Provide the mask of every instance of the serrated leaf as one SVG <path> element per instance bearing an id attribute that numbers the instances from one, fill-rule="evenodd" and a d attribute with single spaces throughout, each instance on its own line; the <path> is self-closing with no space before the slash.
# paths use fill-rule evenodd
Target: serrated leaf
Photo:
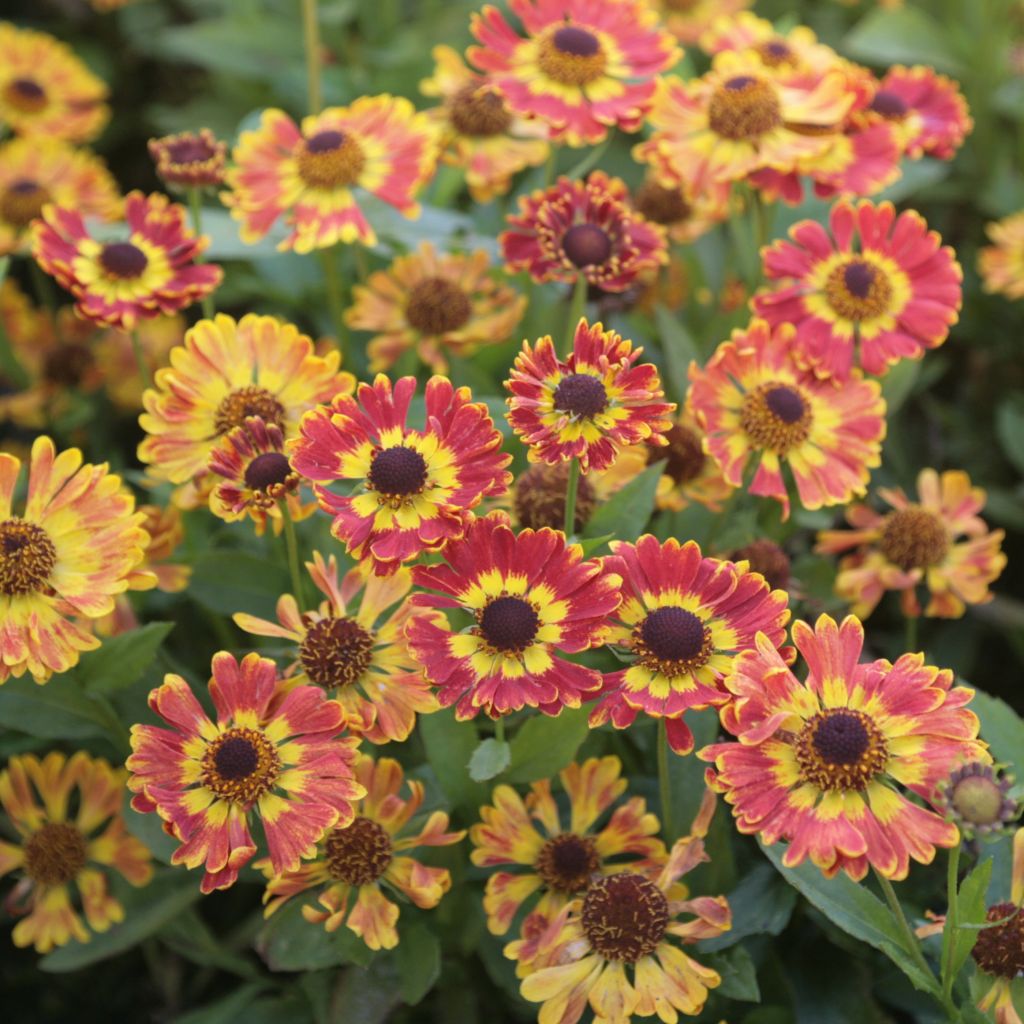
<path id="1" fill-rule="evenodd" d="M 874 66 L 882 66 L 900 63 L 910 64 L 923 63 L 944 71 L 956 73 L 960 68 L 960 62 L 947 45 L 946 36 L 942 28 L 930 15 L 918 8 L 902 7 L 896 9 L 876 8 L 866 15 L 846 36 L 841 47 L 846 54 Z"/>
<path id="2" fill-rule="evenodd" d="M 672 398 L 681 403 L 685 397 L 689 386 L 688 374 L 691 361 L 701 362 L 700 354 L 690 333 L 682 322 L 673 313 L 659 304 L 655 309 L 655 320 L 659 335 L 661 351 L 664 359 L 664 373 L 669 384 Z"/>
<path id="3" fill-rule="evenodd" d="M 473 752 L 470 759 L 468 768 L 471 779 L 478 782 L 484 782 L 493 778 L 502 773 L 508 766 L 511 760 L 511 747 L 508 742 L 491 738 L 487 738 L 480 743 Z"/>
<path id="4" fill-rule="evenodd" d="M 173 628 L 174 624 L 170 622 L 153 622 L 137 629 L 106 639 L 99 649 L 83 654 L 74 674 L 86 691 L 109 695 L 137 681 L 152 663 L 161 644 Z"/>
<path id="5" fill-rule="evenodd" d="M 970 707 L 980 718 L 980 736 L 989 744 L 990 750 L 995 760 L 1018 767 L 1024 767 L 1024 721 L 1005 701 L 976 689 Z"/>
<path id="6" fill-rule="evenodd" d="M 240 551 L 222 551 L 207 551 L 197 560 L 187 593 L 209 610 L 221 616 L 242 612 L 272 618 L 277 599 L 280 595 L 290 590 L 289 576 L 281 564 Z"/>
<path id="7" fill-rule="evenodd" d="M 588 720 L 589 707 L 574 709 L 565 708 L 557 717 L 539 716 L 528 719 L 519 729 L 511 741 L 511 761 L 503 777 L 509 782 L 524 783 L 552 777 L 572 760 L 589 731 Z"/>
<path id="8" fill-rule="evenodd" d="M 583 535 L 587 537 L 599 537 L 610 534 L 619 540 L 635 541 L 643 532 L 654 510 L 657 487 L 665 466 L 665 461 L 659 461 L 646 469 L 617 492 L 603 505 L 597 508 L 583 528 Z"/>
<path id="9" fill-rule="evenodd" d="M 86 695 L 77 679 L 71 673 L 52 678 L 43 686 L 38 685 L 28 676 L 10 680 L 0 688 L 0 719 L 6 727 L 47 739 L 66 739 L 71 740 L 110 735 L 111 724 L 107 710 L 100 704 Z"/>
<path id="10" fill-rule="evenodd" d="M 396 953 L 402 998 L 405 1003 L 411 1006 L 419 1003 L 431 989 L 439 976 L 441 968 L 441 950 L 438 938 L 423 925 L 417 925 L 403 932 Z"/>
<path id="11" fill-rule="evenodd" d="M 978 862 L 961 884 L 957 896 L 957 925 L 978 925 L 986 920 L 986 895 L 994 864 L 990 856 Z M 954 932 L 947 928 L 943 931 L 943 962 L 945 962 L 947 945 L 952 944 L 950 964 L 952 977 L 956 978 L 971 952 L 978 937 L 977 930 L 957 928 Z"/>
<path id="12" fill-rule="evenodd" d="M 783 931 L 791 918 L 797 897 L 795 889 L 789 885 L 767 864 L 758 864 L 744 875 L 738 884 L 727 896 L 732 910 L 732 926 L 728 932 L 701 942 L 700 948 L 713 952 L 731 947 L 747 936 L 761 934 L 778 935 Z"/>
<path id="13" fill-rule="evenodd" d="M 299 898 L 288 902 L 271 916 L 258 935 L 255 943 L 257 951 L 272 971 L 304 971 L 322 969 L 352 962 L 365 967 L 373 959 L 373 953 L 360 938 L 343 925 L 332 933 L 328 933 L 321 922 L 309 922 L 302 915 L 303 900 Z"/>
<path id="14" fill-rule="evenodd" d="M 754 964 L 747 950 L 740 945 L 725 952 L 701 958 L 702 962 L 717 971 L 721 977 L 721 984 L 715 991 L 720 995 L 736 1000 L 750 1002 L 760 1002 L 760 993 Z"/>
<path id="15" fill-rule="evenodd" d="M 478 737 L 475 725 L 472 721 L 460 722 L 455 719 L 453 710 L 448 708 L 420 717 L 416 727 L 426 749 L 428 761 L 447 799 L 453 804 L 474 810 L 487 800 L 488 791 L 484 786 L 470 778 L 468 768 L 469 761 L 478 744 Z"/>

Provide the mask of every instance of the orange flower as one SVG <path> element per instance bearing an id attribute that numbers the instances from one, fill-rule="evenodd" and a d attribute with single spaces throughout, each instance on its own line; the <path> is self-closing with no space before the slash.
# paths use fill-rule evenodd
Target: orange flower
<path id="1" fill-rule="evenodd" d="M 1024 210 L 996 222 L 986 225 L 986 232 L 992 244 L 980 249 L 978 256 L 978 268 L 982 278 L 985 291 L 991 293 L 1001 293 L 1013 300 L 1024 298 Z"/>

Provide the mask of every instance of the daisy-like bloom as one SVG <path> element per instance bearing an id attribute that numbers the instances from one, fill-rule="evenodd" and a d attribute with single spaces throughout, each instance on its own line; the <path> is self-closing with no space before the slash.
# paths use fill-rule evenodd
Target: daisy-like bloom
<path id="1" fill-rule="evenodd" d="M 327 402 L 338 393 L 352 391 L 355 382 L 351 374 L 339 371 L 340 356 L 335 351 L 321 357 L 314 354 L 313 341 L 294 326 L 272 317 L 248 314 L 239 321 L 220 313 L 212 320 L 201 320 L 185 334 L 184 344 L 170 351 L 170 366 L 157 371 L 154 386 L 142 396 L 146 411 L 139 421 L 147 435 L 137 454 L 155 477 L 182 484 L 205 472 L 213 446 L 233 428 L 243 426 L 247 417 L 256 416 L 281 428 L 286 438 L 294 437 L 301 415 L 318 403 Z"/>
<path id="2" fill-rule="evenodd" d="M 13 943 L 19 947 L 33 946 L 41 954 L 70 941 L 89 942 L 91 931 L 102 932 L 124 919 L 124 906 L 110 893 L 108 879 L 115 872 L 137 887 L 147 884 L 152 874 L 148 849 L 127 832 L 120 812 L 126 772 L 114 769 L 104 760 L 79 751 L 70 757 L 53 751 L 40 760 L 31 754 L 12 757 L 0 777 L 0 803 L 18 838 L 15 842 L 0 839 L 0 876 L 16 871 L 22 876 L 4 903 L 8 912 L 25 916 L 13 928 Z M 82 914 L 74 905 L 72 883 L 78 888 Z"/>
<path id="3" fill-rule="evenodd" d="M 604 470 L 613 464 L 621 447 L 646 442 L 653 445 L 665 445 L 664 433 L 670 428 L 673 404 L 665 402 L 657 368 L 649 363 L 634 365 L 644 349 L 634 349 L 630 341 L 596 323 L 592 325 L 582 318 L 574 331 L 573 350 L 565 361 L 558 359 L 551 336 L 541 337 L 533 347 L 526 341 L 505 384 L 508 391 L 509 423 L 527 446 L 529 459 L 554 464 L 578 458 L 584 472 Z"/>
<path id="4" fill-rule="evenodd" d="M 657 9 L 666 28 L 685 44 L 700 44 L 702 49 L 709 50 L 702 39 L 712 25 L 720 21 L 732 22 L 743 16 L 740 12 L 751 6 L 752 0 L 651 0 L 652 5 Z"/>
<path id="5" fill-rule="evenodd" d="M 726 561 L 703 556 L 696 542 L 681 544 L 672 537 L 663 543 L 647 534 L 634 544 L 612 540 L 612 555 L 603 559 L 604 568 L 620 578 L 622 600 L 607 640 L 634 657 L 629 667 L 606 675 L 600 700 L 591 713 L 592 727 L 611 721 L 618 729 L 630 726 L 639 711 L 666 720 L 669 742 L 679 755 L 692 752 L 694 739 L 683 718 L 686 711 L 721 705 L 729 698 L 721 684 L 740 652 L 751 649 L 759 632 L 776 647 L 783 643 L 789 615 L 787 593 L 771 589 L 763 577 Z"/>
<path id="6" fill-rule="evenodd" d="M 793 324 L 796 329 L 795 346 L 798 357 L 822 376 L 845 380 L 855 361 L 868 373 L 881 375 L 902 358 L 921 358 L 924 352 L 941 345 L 957 320 L 962 298 L 962 272 L 951 247 L 941 245 L 941 239 L 914 210 L 897 215 L 892 202 L 877 204 L 865 200 L 855 205 L 846 201 L 836 202 L 829 214 L 829 229 L 813 220 L 800 221 L 790 229 L 790 241 L 780 240 L 763 250 L 763 270 L 770 284 L 753 299 L 754 311 L 772 324 Z"/>
<path id="7" fill-rule="evenodd" d="M 574 146 L 592 145 L 604 139 L 610 126 L 632 133 L 639 129 L 655 89 L 655 76 L 675 64 L 682 54 L 671 35 L 661 28 L 656 14 L 644 0 L 512 0 L 511 9 L 521 22 L 526 37 L 519 35 L 497 8 L 487 4 L 471 21 L 471 31 L 481 45 L 467 49 L 468 60 L 490 76 L 490 83 L 504 98 L 510 110 L 520 116 L 540 119 L 549 126 L 552 140 Z"/>
<path id="8" fill-rule="evenodd" d="M 143 395 L 147 385 L 140 373 L 133 343 L 133 335 L 151 376 L 168 363 L 170 350 L 183 342 L 187 324 L 181 314 L 168 317 L 161 316 L 140 321 L 132 332 L 110 327 L 102 332 L 90 346 L 105 392 L 115 406 L 124 412 L 136 413 L 143 408 Z"/>
<path id="9" fill-rule="evenodd" d="M 593 171 L 585 182 L 561 177 L 554 186 L 519 197 L 519 215 L 506 218 L 512 227 L 499 236 L 503 257 L 510 272 L 527 271 L 536 282 L 555 281 L 573 283 L 582 274 L 588 283 L 605 291 L 622 292 L 636 281 L 639 274 L 668 262 L 666 232 L 662 226 L 650 222 L 631 205 L 626 185 L 619 178 L 609 178 L 602 170 Z"/>
<path id="10" fill-rule="evenodd" d="M 198 133 L 183 132 L 148 141 L 149 152 L 156 165 L 156 173 L 165 184 L 176 188 L 211 187 L 222 185 L 225 179 L 227 144 L 217 139 L 210 129 L 202 128 Z"/>
<path id="11" fill-rule="evenodd" d="M 7 126 L 16 134 L 80 143 L 89 142 L 98 135 L 107 122 L 110 112 L 106 104 L 108 93 L 106 85 L 90 71 L 68 46 L 48 34 L 0 22 L 0 126 Z"/>
<path id="12" fill-rule="evenodd" d="M 269 917 L 289 899 L 317 888 L 317 906 L 306 904 L 302 909 L 303 918 L 312 923 L 322 922 L 327 932 L 334 932 L 343 924 L 374 950 L 394 948 L 400 942 L 396 926 L 401 908 L 384 894 L 384 885 L 394 889 L 422 910 L 436 907 L 452 884 L 448 869 L 428 866 L 403 853 L 420 847 L 441 847 L 461 842 L 466 831 L 450 831 L 448 814 L 434 810 L 418 831 L 407 827 L 423 803 L 425 786 L 418 780 L 406 779 L 398 761 L 388 758 L 373 759 L 361 754 L 355 762 L 355 776 L 367 795 L 355 804 L 355 819 L 330 830 L 318 846 L 315 859 L 295 870 L 277 873 L 267 861 L 260 863 L 269 880 L 264 894 L 265 916 Z M 400 796 L 404 780 L 410 795 Z"/>
<path id="13" fill-rule="evenodd" d="M 228 191 L 221 197 L 240 224 L 242 241 L 255 244 L 283 217 L 290 231 L 277 248 L 304 253 L 342 243 L 376 244 L 376 235 L 361 210 L 352 189 L 361 188 L 412 218 L 419 214 L 414 196 L 435 168 L 438 129 L 425 114 L 417 113 L 405 97 L 380 96 L 359 98 L 348 107 L 332 107 L 302 120 L 301 127 L 280 109 L 264 110 L 257 130 L 243 132 L 233 152 L 233 165 L 227 172 Z"/>
<path id="14" fill-rule="evenodd" d="M 834 134 L 855 100 L 848 88 L 845 74 L 834 69 L 797 84 L 782 83 L 754 54 L 727 51 L 715 56 L 711 72 L 691 82 L 673 78 L 661 79 L 649 120 L 655 130 L 650 139 L 633 148 L 635 159 L 651 164 L 663 184 L 672 184 L 670 177 L 700 192 L 715 184 L 739 180 L 761 169 L 789 172 L 805 161 L 822 155 L 831 147 Z"/>
<path id="15" fill-rule="evenodd" d="M 981 248 L 978 254 L 978 268 L 985 291 L 989 293 L 1001 293 L 1011 299 L 1024 298 L 1024 210 L 987 225 L 986 232 L 992 244 Z"/>
<path id="16" fill-rule="evenodd" d="M 39 684 L 77 664 L 80 651 L 96 649 L 100 643 L 88 630 L 86 620 L 96 619 L 112 611 L 115 596 L 129 588 L 129 577 L 141 561 L 148 536 L 141 527 L 143 516 L 134 510 L 134 500 L 118 476 L 107 473 L 107 465 L 83 464 L 81 451 L 71 448 L 58 454 L 50 437 L 38 437 L 32 447 L 26 501 L 22 514 L 15 514 L 12 504 L 21 466 L 19 458 L 0 452 L 0 683 L 29 671 Z"/>
<path id="17" fill-rule="evenodd" d="M 437 711 L 438 705 L 429 686 L 408 651 L 404 631 L 412 610 L 407 598 L 412 585 L 411 571 L 405 566 L 389 576 L 376 576 L 361 565 L 351 569 L 339 583 L 337 562 L 333 555 L 325 562 L 319 552 L 313 552 L 313 562 L 305 564 L 311 579 L 324 598 L 314 610 L 301 612 L 294 596 L 284 594 L 277 603 L 277 624 L 240 612 L 233 617 L 237 625 L 250 634 L 286 639 L 297 646 L 297 659 L 286 671 L 283 687 L 314 685 L 329 693 L 343 707 L 350 731 L 378 744 L 408 739 L 418 715 Z"/>
<path id="18" fill-rule="evenodd" d="M 694 192 L 679 184 L 663 185 L 653 177 L 649 176 L 635 192 L 632 199 L 634 207 L 649 221 L 664 227 L 670 240 L 677 243 L 689 244 L 718 224 L 726 220 L 730 212 L 729 200 L 731 186 L 727 183 L 711 186 L 703 192 Z"/>
<path id="19" fill-rule="evenodd" d="M 332 532 L 358 559 L 371 558 L 376 572 L 384 575 L 425 551 L 437 550 L 463 534 L 468 514 L 484 497 L 504 494 L 512 478 L 506 468 L 512 457 L 501 452 L 502 437 L 484 404 L 472 402 L 469 388 L 454 388 L 446 377 L 432 376 L 425 388 L 425 430 L 407 427 L 408 410 L 416 390 L 416 378 L 404 377 L 393 384 L 381 373 L 372 384 L 361 384 L 355 397 L 339 394 L 329 406 L 316 408 L 303 417 L 291 457 L 292 466 L 304 477 L 318 482 L 314 488 L 322 508 L 333 516 Z M 338 495 L 324 485 L 336 481 L 362 481 L 355 493 Z"/>
<path id="20" fill-rule="evenodd" d="M 992 764 L 975 761 L 956 768 L 947 779 L 939 785 L 935 801 L 936 807 L 955 823 L 964 838 L 969 840 L 978 837 L 992 837 L 1006 832 L 1007 826 L 1019 818 L 1021 811 L 1021 800 L 1010 794 L 1016 779 Z"/>
<path id="21" fill-rule="evenodd" d="M 457 719 L 472 719 L 481 710 L 494 719 L 525 707 L 539 707 L 544 714 L 557 715 L 563 707 L 579 707 L 582 700 L 600 686 L 600 673 L 562 658 L 599 645 L 604 640 L 606 618 L 617 606 L 619 577 L 602 571 L 598 561 L 584 560 L 582 546 L 567 544 L 563 532 L 544 529 L 514 534 L 504 513 L 496 512 L 472 522 L 461 539 L 450 542 L 443 552 L 445 563 L 413 568 L 414 585 L 436 592 L 413 595 L 413 608 L 462 610 L 475 618 L 475 625 L 462 631 L 430 614 L 414 614 L 405 631 L 412 655 L 435 686 L 441 706 L 455 705 Z"/>
<path id="22" fill-rule="evenodd" d="M 0 145 L 0 256 L 25 248 L 29 240 L 28 227 L 48 202 L 75 209 L 85 217 L 96 217 L 106 220 L 114 219 L 120 214 L 121 200 L 117 184 L 102 160 L 88 151 L 75 148 L 63 142 L 47 139 L 16 139 Z"/>
<path id="23" fill-rule="evenodd" d="M 528 938 L 538 933 L 537 924 L 549 922 L 576 894 L 586 891 L 595 878 L 628 869 L 647 874 L 663 865 L 668 854 L 657 834 L 660 827 L 657 817 L 647 811 L 645 799 L 636 796 L 620 802 L 628 784 L 618 757 L 608 756 L 570 764 L 558 774 L 569 803 L 568 822 L 559 811 L 549 780 L 533 782 L 525 802 L 508 784 L 494 788 L 491 805 L 480 808 L 481 821 L 470 829 L 472 864 L 487 868 L 502 868 L 488 877 L 483 903 L 490 933 L 504 936 L 524 904 L 531 908 L 521 928 L 522 941 L 513 944 L 514 959 L 531 960 L 534 949 Z"/>
<path id="24" fill-rule="evenodd" d="M 865 619 L 875 608 L 886 590 L 900 591 L 902 614 L 915 617 L 922 613 L 916 589 L 923 584 L 929 596 L 924 615 L 954 619 L 963 615 L 968 604 L 985 604 L 993 598 L 988 586 L 999 576 L 1008 561 L 1000 549 L 1004 530 L 990 531 L 978 514 L 987 500 L 983 488 L 973 487 L 967 474 L 959 469 L 939 473 L 928 467 L 920 471 L 917 481 L 918 502 L 911 501 L 902 489 L 878 489 L 878 494 L 893 510 L 884 514 L 860 504 L 850 506 L 845 515 L 852 529 L 820 532 L 816 552 L 832 554 L 857 549 L 841 561 L 835 587 L 838 595 L 851 603 L 853 613 Z"/>
<path id="25" fill-rule="evenodd" d="M 765 320 L 753 319 L 746 329 L 733 331 L 731 340 L 721 344 L 703 369 L 691 363 L 688 408 L 705 432 L 704 449 L 719 465 L 727 482 L 741 488 L 748 463 L 758 463 L 748 488 L 750 493 L 779 500 L 788 519 L 790 501 L 781 466 L 784 461 L 792 472 L 801 504 L 807 509 L 846 503 L 853 495 L 865 493 L 871 469 L 880 465 L 881 442 L 886 430 L 885 405 L 878 382 L 865 380 L 856 368 L 842 384 L 821 380 L 796 362 L 793 351 L 794 328 L 786 323 L 773 330 Z"/>
<path id="26" fill-rule="evenodd" d="M 431 50 L 436 64 L 434 76 L 421 82 L 420 89 L 424 95 L 442 98 L 443 105 L 430 113 L 441 125 L 442 160 L 447 164 L 463 169 L 471 196 L 477 203 L 486 203 L 510 190 L 513 176 L 526 168 L 544 163 L 550 151 L 547 126 L 543 122 L 531 121 L 513 114 L 487 77 L 472 72 L 453 48 L 439 44 Z"/>
<path id="27" fill-rule="evenodd" d="M 182 843 L 172 854 L 172 863 L 206 868 L 201 888 L 204 893 L 231 886 L 257 849 L 248 826 L 253 816 L 260 818 L 274 872 L 295 871 L 302 860 L 315 856 L 316 844 L 328 828 L 348 825 L 354 818 L 353 802 L 365 795 L 364 787 L 355 780 L 352 767 L 358 739 L 338 735 L 346 725 L 342 708 L 316 687 L 300 686 L 278 694 L 274 661 L 248 653 L 239 664 L 231 654 L 221 651 L 213 657 L 209 690 L 217 715 L 212 722 L 182 677 L 171 674 L 149 696 L 149 707 L 173 728 L 137 724 L 132 726 L 128 787 L 135 795 L 131 805 L 140 812 L 158 812 L 168 832 Z"/>
<path id="28" fill-rule="evenodd" d="M 521 984 L 521 994 L 528 1000 L 542 1003 L 539 1021 L 575 1024 L 590 1005 L 595 1021 L 627 1022 L 636 1017 L 658 1016 L 662 1021 L 676 1021 L 679 1013 L 698 1016 L 711 989 L 721 984 L 718 973 L 693 959 L 679 947 L 722 934 L 731 927 L 731 910 L 725 897 L 691 897 L 678 879 L 708 859 L 703 842 L 715 803 L 705 800 L 689 835 L 677 840 L 659 873 L 644 874 L 632 867 L 593 880 L 585 891 L 561 909 L 535 943 L 535 957 L 521 966 L 528 972 Z"/>
<path id="29" fill-rule="evenodd" d="M 974 691 L 953 685 L 953 673 L 924 664 L 924 654 L 903 654 L 894 664 L 884 659 L 859 664 L 865 634 L 860 621 L 851 615 L 840 624 L 823 614 L 813 627 L 798 620 L 791 635 L 809 670 L 801 683 L 768 638 L 759 635 L 755 649 L 741 653 L 724 683 L 733 699 L 719 710 L 722 725 L 736 740 L 709 745 L 697 755 L 715 766 L 708 771 L 709 784 L 730 803 L 740 833 L 758 834 L 764 843 L 788 842 L 782 863 L 793 868 L 808 858 L 830 878 L 842 870 L 858 882 L 871 866 L 888 879 L 905 879 L 911 858 L 925 865 L 933 860 L 936 847 L 951 847 L 961 840 L 956 826 L 929 807 L 911 801 L 900 786 L 928 803 L 934 800 L 937 786 L 962 760 L 987 759 L 974 713 L 966 708 Z"/>
<path id="30" fill-rule="evenodd" d="M 732 551 L 725 557 L 735 563 L 745 562 L 750 571 L 761 574 L 773 590 L 785 590 L 794 596 L 791 586 L 791 560 L 783 548 L 773 541 L 765 538 L 758 538 L 743 546 Z"/>
<path id="31" fill-rule="evenodd" d="M 966 102 L 956 82 L 926 66 L 918 65 L 911 67 L 896 65 L 890 69 L 878 84 L 863 115 L 867 121 L 885 121 L 893 128 L 903 153 L 913 159 L 930 156 L 945 160 L 951 160 L 973 127 Z"/>
<path id="32" fill-rule="evenodd" d="M 664 471 L 657 488 L 656 503 L 658 508 L 679 511 L 695 503 L 703 505 L 712 511 L 718 512 L 736 489 L 725 478 L 717 462 L 705 453 L 703 432 L 692 415 L 684 410 L 676 416 L 663 436 L 667 443 L 663 446 L 644 445 L 647 464 L 665 460 Z"/>
<path id="33" fill-rule="evenodd" d="M 279 503 L 284 502 L 292 519 L 300 519 L 306 516 L 299 493 L 301 478 L 292 468 L 284 451 L 284 437 L 279 425 L 254 416 L 246 418 L 243 425 L 231 429 L 212 450 L 208 464 L 211 475 L 218 478 L 210 494 L 209 506 L 212 513 L 230 523 L 249 516 L 256 524 L 258 534 L 262 534 L 269 517 L 274 521 L 275 533 L 284 523 Z"/>
<path id="34" fill-rule="evenodd" d="M 126 236 L 117 241 L 94 238 L 78 209 L 46 205 L 40 219 L 32 224 L 33 257 L 60 285 L 75 296 L 77 313 L 92 321 L 131 330 L 138 320 L 176 313 L 213 292 L 224 276 L 219 266 L 195 261 L 209 246 L 208 236 L 195 236 L 188 226 L 186 209 L 156 192 L 147 197 L 135 190 L 125 199 Z"/>
<path id="35" fill-rule="evenodd" d="M 396 258 L 388 269 L 371 274 L 365 284 L 353 287 L 352 304 L 344 314 L 347 326 L 376 333 L 367 346 L 371 372 L 387 370 L 408 350 L 415 349 L 420 359 L 435 373 L 447 373 L 447 353 L 460 357 L 469 357 L 482 345 L 501 343 L 509 338 L 523 315 L 527 299 L 491 276 L 488 254 L 480 249 L 468 255 L 439 253 L 430 242 L 422 242 L 417 252 Z"/>
<path id="36" fill-rule="evenodd" d="M 994 923 L 976 933 L 978 937 L 971 954 L 979 969 L 993 980 L 977 1005 L 982 1012 L 994 1011 L 995 1024 L 1022 1024 L 1022 1020 L 1014 1004 L 1014 985 L 1024 974 L 1024 829 L 1019 829 L 1014 835 L 1010 899 L 991 906 L 987 909 L 986 920 Z"/>

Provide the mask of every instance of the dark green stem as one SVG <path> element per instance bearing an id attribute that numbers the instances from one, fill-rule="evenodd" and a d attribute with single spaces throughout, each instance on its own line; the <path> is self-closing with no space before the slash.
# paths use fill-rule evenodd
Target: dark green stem
<path id="1" fill-rule="evenodd" d="M 572 536 L 575 531 L 576 508 L 580 471 L 580 461 L 574 457 L 570 463 L 566 492 L 564 518 L 564 531 L 567 538 Z"/>
<path id="2" fill-rule="evenodd" d="M 567 356 L 572 353 L 575 334 L 578 323 L 584 313 L 588 283 L 584 274 L 580 273 L 575 282 L 570 302 L 566 333 L 567 340 L 566 351 Z"/>
<path id="3" fill-rule="evenodd" d="M 191 186 L 188 191 L 189 205 L 193 232 L 198 238 L 202 233 L 202 200 L 201 189 L 197 186 Z M 208 293 L 202 297 L 201 304 L 204 318 L 211 320 L 214 316 L 215 310 L 212 293 Z M 204 263 L 204 258 L 201 254 L 196 257 L 195 263 Z"/>
<path id="4" fill-rule="evenodd" d="M 660 801 L 662 821 L 662 832 L 665 837 L 667 845 L 671 845 L 675 838 L 672 808 L 671 779 L 669 773 L 669 748 L 667 732 L 667 719 L 661 718 L 658 723 L 657 757 Z"/>
<path id="5" fill-rule="evenodd" d="M 279 502 L 283 522 L 289 568 L 294 596 L 301 612 L 305 608 L 302 580 L 298 552 L 296 532 L 286 499 Z"/>
<path id="6" fill-rule="evenodd" d="M 318 20 L 317 0 L 302 0 L 303 33 L 307 75 L 307 89 L 309 113 L 316 116 L 322 109 L 320 37 Z"/>
<path id="7" fill-rule="evenodd" d="M 130 337 L 133 351 L 139 374 L 144 388 L 153 387 L 153 379 L 139 338 L 137 329 L 133 329 L 128 332 Z"/>

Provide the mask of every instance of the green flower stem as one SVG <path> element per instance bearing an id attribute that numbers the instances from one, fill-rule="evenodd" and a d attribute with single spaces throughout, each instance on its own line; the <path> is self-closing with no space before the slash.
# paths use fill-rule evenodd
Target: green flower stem
<path id="1" fill-rule="evenodd" d="M 570 463 L 569 473 L 567 481 L 564 520 L 564 531 L 567 538 L 572 536 L 574 532 L 578 489 L 580 474 L 580 461 L 574 457 Z"/>
<path id="2" fill-rule="evenodd" d="M 556 146 L 552 145 L 549 154 L 545 167 L 544 178 L 544 187 L 548 189 L 554 182 L 556 174 L 557 162 L 557 155 L 558 151 Z"/>
<path id="3" fill-rule="evenodd" d="M 904 651 L 908 653 L 916 653 L 918 648 L 918 630 L 919 620 L 917 616 L 907 616 L 905 620 L 905 628 Z"/>
<path id="4" fill-rule="evenodd" d="M 202 198 L 200 186 L 192 186 L 188 190 L 189 206 L 193 231 L 197 237 L 202 234 Z M 204 318 L 211 320 L 214 316 L 215 310 L 212 292 L 204 296 L 201 301 Z M 195 263 L 205 262 L 204 256 L 201 254 L 196 257 Z"/>
<path id="5" fill-rule="evenodd" d="M 282 515 L 289 568 L 294 596 L 301 611 L 305 606 L 302 582 L 298 553 L 298 547 L 295 528 L 286 500 L 280 500 L 279 507 Z"/>
<path id="6" fill-rule="evenodd" d="M 317 0 L 302 0 L 303 34 L 307 73 L 307 82 L 308 104 L 310 114 L 315 115 L 322 110 L 321 72 L 321 50 L 318 19 Z"/>
<path id="7" fill-rule="evenodd" d="M 342 355 L 342 366 L 347 369 L 352 370 L 352 354 L 350 350 L 349 338 L 344 323 L 344 308 L 342 297 L 341 283 L 337 267 L 335 249 L 321 249 L 319 253 L 324 273 L 326 297 L 339 349 Z"/>
<path id="8" fill-rule="evenodd" d="M 153 379 L 139 338 L 137 329 L 133 329 L 128 332 L 131 340 L 132 347 L 140 378 L 145 389 L 153 386 Z"/>
<path id="9" fill-rule="evenodd" d="M 949 850 L 947 865 L 947 912 L 943 935 L 941 973 L 944 1001 L 952 1002 L 952 992 L 955 979 L 952 962 L 958 927 L 958 880 L 959 866 L 962 844 L 959 838 L 954 847 Z"/>
<path id="10" fill-rule="evenodd" d="M 571 354 L 577 325 L 584 313 L 588 283 L 584 274 L 580 273 L 576 279 L 571 298 L 568 316 L 566 334 L 567 339 L 566 355 Z"/>
<path id="11" fill-rule="evenodd" d="M 495 720 L 494 728 L 495 732 L 494 737 L 497 741 L 501 743 L 505 742 L 505 721 L 503 717 L 500 717 Z"/>
<path id="12" fill-rule="evenodd" d="M 661 718 L 658 723 L 657 757 L 660 801 L 662 824 L 662 831 L 667 845 L 671 845 L 675 838 L 672 809 L 672 803 L 671 782 L 669 772 L 669 748 L 667 732 L 667 719 Z"/>

